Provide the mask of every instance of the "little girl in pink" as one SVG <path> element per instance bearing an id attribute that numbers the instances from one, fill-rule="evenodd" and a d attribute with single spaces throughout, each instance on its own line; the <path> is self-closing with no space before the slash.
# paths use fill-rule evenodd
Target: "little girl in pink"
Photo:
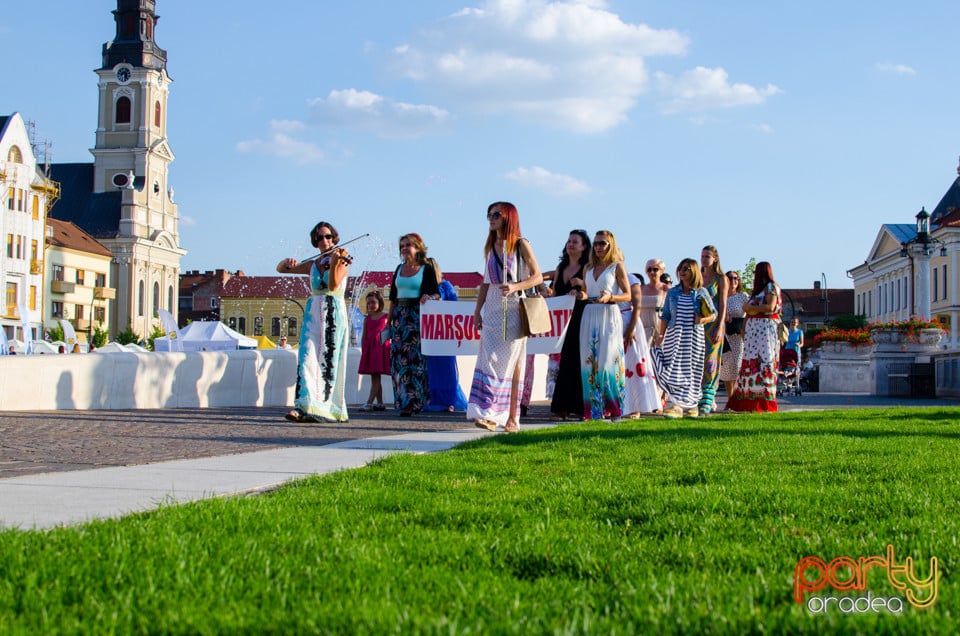
<path id="1" fill-rule="evenodd" d="M 381 411 L 385 409 L 383 402 L 381 378 L 382 374 L 390 375 L 390 344 L 389 339 L 381 338 L 387 325 L 388 315 L 384 310 L 384 301 L 379 291 L 372 291 L 365 298 L 367 313 L 364 321 L 359 369 L 359 374 L 371 376 L 371 384 L 368 399 L 361 409 L 365 411 L 376 410 Z"/>

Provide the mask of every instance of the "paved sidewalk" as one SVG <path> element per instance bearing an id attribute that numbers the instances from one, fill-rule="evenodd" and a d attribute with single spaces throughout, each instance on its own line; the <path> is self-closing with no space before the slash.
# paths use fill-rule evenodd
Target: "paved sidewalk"
<path id="1" fill-rule="evenodd" d="M 282 419 L 283 410 L 272 408 L 239 408 L 235 409 L 184 409 L 145 411 L 67 411 L 24 413 L 0 413 L 0 527 L 49 528 L 152 509 L 163 503 L 180 503 L 208 497 L 252 493 L 270 489 L 292 479 L 361 466 L 394 452 L 429 453 L 443 450 L 490 433 L 471 427 L 462 413 L 426 413 L 417 418 L 397 418 L 394 411 L 374 412 L 351 411 L 351 422 L 342 425 L 298 424 Z M 859 395 L 809 393 L 799 397 L 781 397 L 781 411 L 896 406 L 960 407 L 960 399 L 917 400 Z M 549 404 L 531 406 L 530 417 L 522 420 L 524 430 L 549 426 Z"/>

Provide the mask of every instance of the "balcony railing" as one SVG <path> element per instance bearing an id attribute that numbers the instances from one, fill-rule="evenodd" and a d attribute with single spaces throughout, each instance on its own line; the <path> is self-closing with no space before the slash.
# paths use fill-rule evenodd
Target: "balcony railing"
<path id="1" fill-rule="evenodd" d="M 112 300 L 116 298 L 116 292 L 115 288 L 103 287 L 94 287 L 94 297 L 99 300 Z"/>
<path id="2" fill-rule="evenodd" d="M 51 292 L 56 293 L 67 294 L 74 293 L 76 287 L 76 283 L 71 282 L 55 280 L 51 282 Z"/>

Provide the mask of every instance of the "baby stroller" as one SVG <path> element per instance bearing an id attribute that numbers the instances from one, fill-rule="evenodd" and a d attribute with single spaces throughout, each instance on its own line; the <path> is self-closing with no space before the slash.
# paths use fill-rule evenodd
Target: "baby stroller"
<path id="1" fill-rule="evenodd" d="M 777 396 L 791 394 L 797 396 L 803 395 L 800 385 L 801 369 L 799 355 L 792 349 L 783 348 L 780 350 L 779 367 L 777 374 Z"/>

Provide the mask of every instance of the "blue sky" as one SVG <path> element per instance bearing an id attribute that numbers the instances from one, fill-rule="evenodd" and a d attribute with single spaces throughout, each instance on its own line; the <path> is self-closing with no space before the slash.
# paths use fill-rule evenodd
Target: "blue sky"
<path id="1" fill-rule="evenodd" d="M 419 231 L 445 271 L 480 270 L 486 206 L 495 199 L 513 201 L 543 269 L 553 269 L 570 228 L 613 230 L 633 272 L 652 256 L 664 257 L 670 268 L 708 243 L 718 246 L 724 268 L 741 268 L 750 257 L 770 261 L 782 286 L 809 288 L 824 275 L 830 288 L 850 288 L 845 271 L 864 261 L 882 223 L 909 223 L 922 205 L 931 210 L 956 177 L 960 144 L 955 38 L 960 11 L 958 2 L 705 2 L 474 0 L 311 2 L 158 0 L 156 42 L 168 51 L 168 71 L 173 80 L 168 108 L 168 136 L 176 156 L 170 180 L 180 207 L 183 269 L 242 269 L 249 274 L 270 274 L 281 257 L 310 255 L 307 232 L 320 218 L 334 222 L 343 238 L 371 233 L 356 249 L 355 268 L 393 268 L 399 234 Z M 92 161 L 101 45 L 114 35 L 113 0 L 51 0 L 40 3 L 7 3 L 0 15 L 0 112 L 36 122 L 39 137 L 50 140 L 55 162 Z"/>

